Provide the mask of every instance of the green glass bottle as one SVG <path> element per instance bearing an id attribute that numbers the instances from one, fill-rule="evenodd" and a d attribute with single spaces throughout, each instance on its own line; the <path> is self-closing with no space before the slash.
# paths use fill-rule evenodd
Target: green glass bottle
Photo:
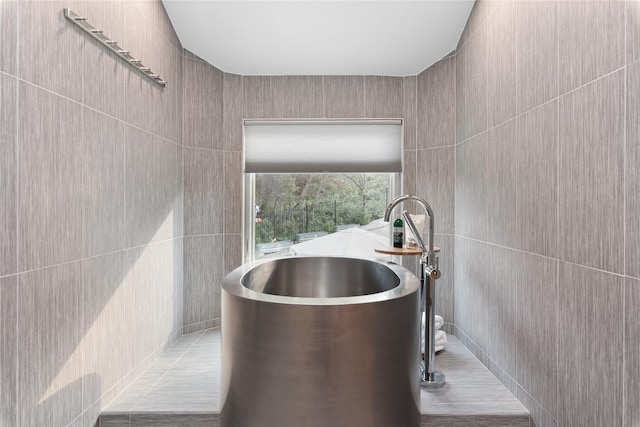
<path id="1" fill-rule="evenodd" d="M 393 247 L 398 248 L 402 248 L 403 246 L 404 241 L 403 230 L 403 223 L 402 219 L 398 218 L 394 221 L 393 226 Z"/>

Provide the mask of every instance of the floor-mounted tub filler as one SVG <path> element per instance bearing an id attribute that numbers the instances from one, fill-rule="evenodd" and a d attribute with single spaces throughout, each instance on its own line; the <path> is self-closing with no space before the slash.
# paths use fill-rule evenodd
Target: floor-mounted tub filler
<path id="1" fill-rule="evenodd" d="M 293 257 L 243 265 L 226 276 L 223 283 L 221 331 L 222 337 L 221 427 L 387 427 L 391 426 L 418 427 L 420 422 L 419 402 L 420 358 L 420 280 L 408 270 L 395 264 L 355 258 L 331 257 Z"/>
<path id="2" fill-rule="evenodd" d="M 388 206 L 384 215 L 384 221 L 389 221 L 391 213 L 396 206 L 406 201 L 413 201 L 420 205 L 425 211 L 429 217 L 429 233 L 428 248 L 424 243 L 424 239 L 418 231 L 411 217 L 406 210 L 401 213 L 416 240 L 421 252 L 420 263 L 421 275 L 420 279 L 421 297 L 421 307 L 420 311 L 424 313 L 425 323 L 423 341 L 425 343 L 424 356 L 421 366 L 420 383 L 422 387 L 433 389 L 442 387 L 445 383 L 445 375 L 435 369 L 435 282 L 441 275 L 438 265 L 438 257 L 434 248 L 434 214 L 432 209 L 426 201 L 418 196 L 404 195 L 393 200 Z"/>

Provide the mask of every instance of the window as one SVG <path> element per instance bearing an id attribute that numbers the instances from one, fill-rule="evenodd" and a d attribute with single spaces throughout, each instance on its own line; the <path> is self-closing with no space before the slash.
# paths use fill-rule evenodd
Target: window
<path id="1" fill-rule="evenodd" d="M 381 229 L 384 234 L 388 229 L 381 220 L 388 202 L 399 192 L 402 146 L 402 124 L 401 120 L 321 121 L 247 121 L 244 128 L 245 152 L 245 261 L 288 254 L 294 244 L 336 232 L 347 227 L 360 226 L 370 229 Z"/>

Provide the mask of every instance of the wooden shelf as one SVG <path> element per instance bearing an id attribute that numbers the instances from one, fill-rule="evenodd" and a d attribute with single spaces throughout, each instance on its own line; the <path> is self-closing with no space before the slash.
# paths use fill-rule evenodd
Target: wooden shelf
<path id="1" fill-rule="evenodd" d="M 391 247 L 385 247 L 379 248 L 374 249 L 375 252 L 384 254 L 393 255 L 406 256 L 417 255 L 421 255 L 421 251 L 419 247 L 410 247 L 412 248 L 405 247 L 401 248 Z M 434 252 L 440 252 L 440 247 L 434 247 Z"/>

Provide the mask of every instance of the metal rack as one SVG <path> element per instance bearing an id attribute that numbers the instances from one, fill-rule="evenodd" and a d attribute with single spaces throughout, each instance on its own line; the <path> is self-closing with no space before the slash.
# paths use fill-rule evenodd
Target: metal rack
<path id="1" fill-rule="evenodd" d="M 104 35 L 102 30 L 98 29 L 87 22 L 87 18 L 79 15 L 75 13 L 68 8 L 64 8 L 63 10 L 65 18 L 77 25 L 84 31 L 89 34 L 137 70 L 142 74 L 153 81 L 161 87 L 166 87 L 167 81 L 163 80 L 159 75 L 152 72 L 150 68 L 143 65 L 142 61 L 133 57 L 130 52 L 120 47 L 116 41 L 110 39 Z"/>

